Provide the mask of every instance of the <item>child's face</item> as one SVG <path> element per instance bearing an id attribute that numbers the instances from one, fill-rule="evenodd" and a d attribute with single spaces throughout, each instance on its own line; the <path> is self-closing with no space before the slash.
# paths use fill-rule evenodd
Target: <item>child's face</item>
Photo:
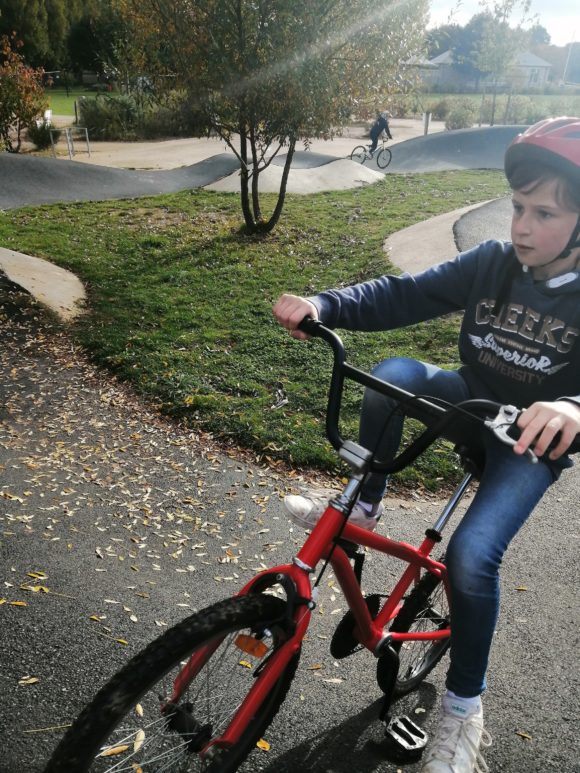
<path id="1" fill-rule="evenodd" d="M 569 210 L 560 202 L 557 195 L 558 181 L 552 180 L 541 184 L 532 190 L 514 190 L 512 195 L 513 211 L 511 229 L 511 236 L 517 257 L 520 263 L 531 268 L 535 279 L 547 279 L 575 268 L 580 259 L 580 248 L 574 249 L 569 257 L 550 263 L 566 246 L 575 227 L 578 217 L 578 212 Z"/>

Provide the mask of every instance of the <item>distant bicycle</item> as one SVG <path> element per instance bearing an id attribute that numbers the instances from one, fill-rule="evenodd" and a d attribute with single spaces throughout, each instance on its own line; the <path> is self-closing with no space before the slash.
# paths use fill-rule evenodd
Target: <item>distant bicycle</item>
<path id="1" fill-rule="evenodd" d="M 385 139 L 382 140 L 382 145 L 377 147 L 373 152 L 370 151 L 370 147 L 361 145 L 355 147 L 350 155 L 350 159 L 359 163 L 364 164 L 367 160 L 371 160 L 374 158 L 379 168 L 383 169 L 387 168 L 391 161 L 392 157 L 392 153 L 390 149 L 386 147 Z"/>

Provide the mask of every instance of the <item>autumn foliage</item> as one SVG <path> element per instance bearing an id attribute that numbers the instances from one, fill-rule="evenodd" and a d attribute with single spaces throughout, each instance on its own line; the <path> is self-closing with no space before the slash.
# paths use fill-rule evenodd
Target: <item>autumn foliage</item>
<path id="1" fill-rule="evenodd" d="M 3 35 L 0 39 L 0 149 L 16 153 L 21 149 L 23 131 L 41 116 L 47 104 L 42 82 L 44 73 L 43 69 L 35 69 L 25 64 L 23 57 L 17 51 L 19 45 L 15 38 Z"/>
<path id="2" fill-rule="evenodd" d="M 246 0 L 115 0 L 121 14 L 130 19 L 142 51 L 157 52 L 157 72 L 188 92 L 191 106 L 205 118 L 206 127 L 221 137 L 239 159 L 241 206 L 248 231 L 267 234 L 277 224 L 282 209 L 294 151 L 314 138 L 329 137 L 355 113 L 373 116 L 375 111 L 386 109 L 389 95 L 401 90 L 405 69 L 403 63 L 417 51 L 422 40 L 428 5 L 426 0 L 410 0 L 400 5 L 387 0 L 271 0 L 264 2 Z M 260 194 L 260 177 L 278 156 L 282 162 L 277 202 L 269 215 L 263 211 Z"/>

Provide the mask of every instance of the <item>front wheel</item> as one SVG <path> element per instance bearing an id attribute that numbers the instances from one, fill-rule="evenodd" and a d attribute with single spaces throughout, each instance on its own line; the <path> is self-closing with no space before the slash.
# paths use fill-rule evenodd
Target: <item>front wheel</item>
<path id="1" fill-rule="evenodd" d="M 386 148 L 382 148 L 379 152 L 376 159 L 377 165 L 380 169 L 385 169 L 390 164 L 392 157 L 392 153 L 390 149 Z"/>
<path id="2" fill-rule="evenodd" d="M 362 145 L 354 148 L 350 155 L 350 159 L 359 163 L 364 164 L 368 156 L 367 149 Z"/>
<path id="3" fill-rule="evenodd" d="M 122 772 L 165 773 L 187 772 L 230 773 L 236 770 L 258 741 L 283 702 L 295 673 L 300 653 L 291 659 L 265 700 L 256 706 L 252 719 L 236 744 L 227 749 L 214 747 L 215 754 L 208 760 L 198 754 L 208 743 L 224 734 L 271 654 L 287 640 L 287 603 L 272 596 L 256 595 L 227 599 L 191 616 L 168 631 L 135 657 L 103 687 L 70 728 L 59 744 L 44 773 Z M 209 654 L 204 664 L 177 702 L 170 703 L 175 680 L 191 656 L 205 648 Z"/>
<path id="4" fill-rule="evenodd" d="M 435 574 L 427 573 L 419 582 L 408 596 L 390 628 L 390 632 L 432 632 L 449 628 L 449 604 L 444 584 Z M 400 697 L 416 689 L 442 658 L 450 644 L 449 636 L 441 639 L 408 641 L 394 643 L 393 648 L 399 653 L 399 668 L 393 692 L 393 697 Z M 389 676 L 387 672 L 391 667 L 387 657 L 378 659 L 377 668 L 377 680 L 379 684 L 389 684 Z"/>

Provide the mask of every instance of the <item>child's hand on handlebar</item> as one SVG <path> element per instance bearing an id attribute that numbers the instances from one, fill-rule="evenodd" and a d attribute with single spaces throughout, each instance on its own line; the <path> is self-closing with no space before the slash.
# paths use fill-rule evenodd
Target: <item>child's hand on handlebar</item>
<path id="1" fill-rule="evenodd" d="M 566 452 L 580 431 L 580 406 L 565 400 L 551 402 L 536 402 L 522 412 L 517 422 L 518 427 L 522 430 L 520 437 L 514 447 L 514 453 L 523 454 L 530 445 L 535 454 L 540 458 L 549 448 L 550 444 L 555 444 L 549 453 L 550 460 L 556 460 Z"/>
<path id="2" fill-rule="evenodd" d="M 315 306 L 311 302 L 304 298 L 289 294 L 283 294 L 273 307 L 273 313 L 277 321 L 291 333 L 292 337 L 302 340 L 310 338 L 307 334 L 297 329 L 298 326 L 307 315 L 314 319 L 318 319 L 318 312 Z"/>

